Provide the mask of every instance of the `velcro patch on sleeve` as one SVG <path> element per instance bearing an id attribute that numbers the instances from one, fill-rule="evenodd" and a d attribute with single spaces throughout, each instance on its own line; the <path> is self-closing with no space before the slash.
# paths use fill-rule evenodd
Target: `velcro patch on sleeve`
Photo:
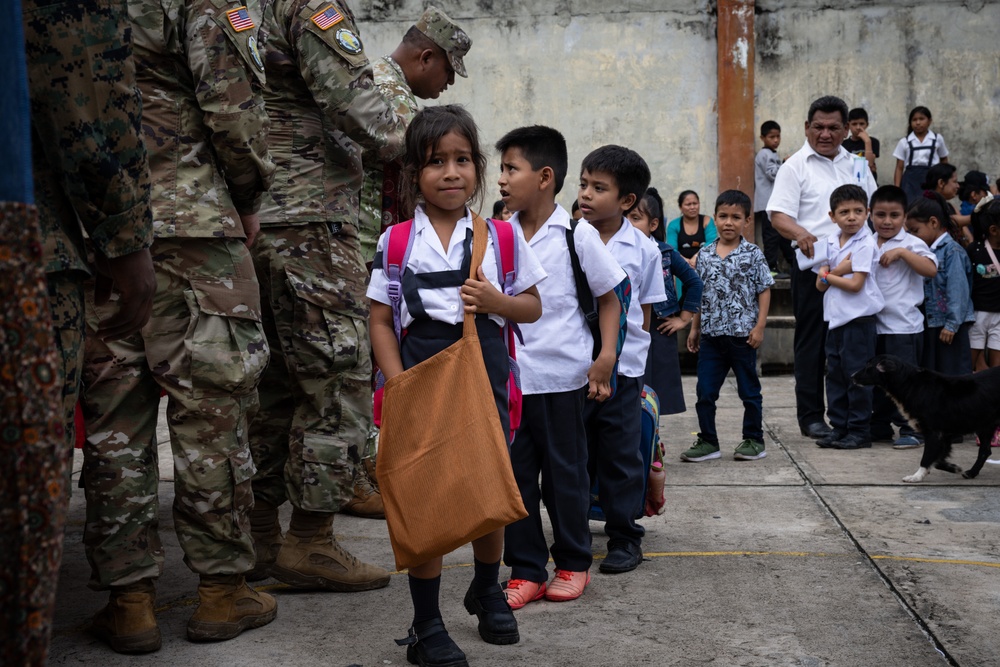
<path id="1" fill-rule="evenodd" d="M 324 31 L 344 20 L 343 15 L 332 5 L 328 5 L 327 7 L 311 17 L 311 19 L 316 26 Z"/>
<path id="2" fill-rule="evenodd" d="M 246 5 L 238 8 L 227 11 L 226 14 L 230 24 L 235 32 L 239 32 L 251 29 L 256 27 L 254 22 L 250 15 Z"/>

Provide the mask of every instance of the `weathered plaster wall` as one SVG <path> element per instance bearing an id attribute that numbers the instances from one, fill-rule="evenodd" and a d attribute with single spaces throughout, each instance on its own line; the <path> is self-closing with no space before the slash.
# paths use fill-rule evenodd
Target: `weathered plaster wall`
<path id="1" fill-rule="evenodd" d="M 668 0 L 437 0 L 438 4 L 468 31 L 475 43 L 465 62 L 471 75 L 444 93 L 439 102 L 466 104 L 479 123 L 487 147 L 513 126 L 534 123 L 550 124 L 564 132 L 570 148 L 570 177 L 559 199 L 567 208 L 574 198 L 576 169 L 586 152 L 603 143 L 619 143 L 636 149 L 650 162 L 654 183 L 665 197 L 670 218 L 677 215 L 675 195 L 688 187 L 702 192 L 703 209 L 709 211 L 717 189 L 716 30 L 715 2 Z M 756 8 L 756 120 L 777 119 L 784 129 L 782 154 L 790 154 L 804 142 L 802 127 L 809 101 L 825 93 L 839 94 L 851 105 L 866 105 L 872 118 L 872 133 L 883 141 L 883 156 L 879 162 L 882 183 L 891 178 L 894 161 L 889 157 L 906 124 L 907 111 L 916 104 L 927 105 L 935 115 L 934 128 L 945 135 L 961 173 L 976 167 L 996 176 L 1000 169 L 1000 38 L 1000 2 L 944 0 L 936 2 L 850 2 L 762 0 Z M 425 7 L 423 0 L 362 0 L 353 2 L 370 58 L 389 52 Z"/>

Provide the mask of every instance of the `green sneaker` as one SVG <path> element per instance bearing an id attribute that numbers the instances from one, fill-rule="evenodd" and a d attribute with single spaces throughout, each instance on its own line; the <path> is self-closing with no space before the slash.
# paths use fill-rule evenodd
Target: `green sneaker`
<path id="1" fill-rule="evenodd" d="M 766 457 L 765 444 L 762 442 L 750 439 L 744 439 L 735 450 L 734 457 L 737 460 L 757 460 Z"/>
<path id="2" fill-rule="evenodd" d="M 721 454 L 718 446 L 709 443 L 699 438 L 698 438 L 691 448 L 681 454 L 681 460 L 688 462 L 698 462 L 720 458 Z"/>

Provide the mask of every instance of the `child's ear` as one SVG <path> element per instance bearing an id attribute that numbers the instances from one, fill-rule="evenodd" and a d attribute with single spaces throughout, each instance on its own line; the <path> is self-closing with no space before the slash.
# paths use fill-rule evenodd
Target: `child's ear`
<path id="1" fill-rule="evenodd" d="M 549 186 L 550 184 L 554 184 L 554 172 L 551 167 L 545 166 L 539 171 L 539 189 L 542 190 Z"/>
<path id="2" fill-rule="evenodd" d="M 621 208 L 623 212 L 631 209 L 634 205 L 636 203 L 637 197 L 635 193 L 630 193 L 625 196 L 620 198 L 619 203 Z"/>
<path id="3" fill-rule="evenodd" d="M 660 224 L 660 220 L 657 218 L 653 218 L 650 222 L 650 232 L 654 231 L 659 228 Z"/>

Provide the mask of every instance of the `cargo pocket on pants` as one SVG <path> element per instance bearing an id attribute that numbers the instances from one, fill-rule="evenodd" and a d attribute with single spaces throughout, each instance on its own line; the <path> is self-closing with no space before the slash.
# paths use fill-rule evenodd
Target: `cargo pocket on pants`
<path id="1" fill-rule="evenodd" d="M 254 390 L 269 360 L 269 350 L 260 320 L 260 299 L 258 282 L 252 279 L 191 279 L 191 289 L 186 295 L 195 321 L 189 332 L 188 344 L 191 352 L 191 380 L 194 390 L 213 395 L 224 394 L 238 396 L 246 395 Z"/>
<path id="2" fill-rule="evenodd" d="M 291 358 L 288 362 L 300 376 L 313 378 L 355 369 L 361 363 L 368 363 L 369 357 L 368 333 L 365 319 L 345 313 L 339 303 L 339 298 L 324 291 L 313 289 L 299 277 L 288 273 L 288 287 L 294 294 L 293 329 L 291 333 Z"/>
<path id="3" fill-rule="evenodd" d="M 307 432 L 303 437 L 302 454 L 302 484 L 301 499 L 302 509 L 313 511 L 336 511 L 353 496 L 353 467 L 350 463 L 347 444 L 335 437 Z"/>

